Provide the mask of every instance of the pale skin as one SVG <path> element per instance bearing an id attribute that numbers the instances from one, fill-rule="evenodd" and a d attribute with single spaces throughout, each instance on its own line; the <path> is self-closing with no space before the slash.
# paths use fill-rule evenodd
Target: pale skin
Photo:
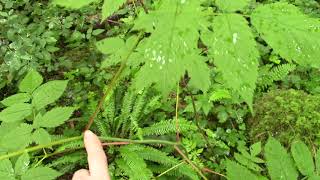
<path id="1" fill-rule="evenodd" d="M 108 170 L 107 157 L 103 149 L 103 147 L 99 139 L 95 134 L 90 131 L 86 131 L 84 134 L 84 142 L 88 157 L 89 170 L 85 169 L 78 170 L 78 171 L 74 173 L 72 180 L 110 180 L 110 178 Z"/>

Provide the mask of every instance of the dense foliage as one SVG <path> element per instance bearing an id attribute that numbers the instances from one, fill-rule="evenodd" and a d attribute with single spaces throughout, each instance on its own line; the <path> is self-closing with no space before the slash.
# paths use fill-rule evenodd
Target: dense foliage
<path id="1" fill-rule="evenodd" d="M 74 171 L 87 166 L 81 135 L 84 129 L 92 129 L 105 144 L 112 179 L 295 179 L 301 178 L 319 179 L 319 154 L 320 82 L 320 4 L 314 0 L 40 0 L 0 0 L 0 179 L 44 180 L 57 179 L 70 179 Z M 286 148 L 292 150 L 289 155 Z"/>

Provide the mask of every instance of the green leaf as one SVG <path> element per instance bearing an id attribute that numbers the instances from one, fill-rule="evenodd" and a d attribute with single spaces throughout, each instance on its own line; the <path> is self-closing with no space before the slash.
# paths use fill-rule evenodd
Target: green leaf
<path id="1" fill-rule="evenodd" d="M 257 180 L 258 178 L 258 176 L 257 176 L 251 172 L 251 171 L 244 167 L 232 161 L 228 160 L 227 159 L 226 164 L 227 176 L 229 180 Z"/>
<path id="2" fill-rule="evenodd" d="M 320 180 L 320 176 L 317 175 L 313 175 L 309 177 L 308 180 Z"/>
<path id="3" fill-rule="evenodd" d="M 24 174 L 28 169 L 30 163 L 30 159 L 28 154 L 26 153 L 25 153 L 19 157 L 15 164 L 15 174 L 20 175 Z"/>
<path id="4" fill-rule="evenodd" d="M 44 114 L 42 118 L 41 118 L 36 122 L 35 123 L 36 126 L 41 127 L 53 128 L 58 126 L 62 124 L 70 118 L 75 108 L 71 107 L 59 107 L 51 110 L 45 114 Z"/>
<path id="5" fill-rule="evenodd" d="M 40 145 L 45 144 L 47 144 L 51 142 L 51 137 L 50 135 L 45 129 L 41 128 L 39 129 L 38 129 L 32 134 L 32 138 L 35 143 Z"/>
<path id="6" fill-rule="evenodd" d="M 297 179 L 298 178 L 298 174 L 296 170 L 292 159 L 281 144 L 275 139 L 271 137 L 270 137 L 264 149 L 265 151 L 266 162 L 268 169 L 269 174 L 271 178 L 272 179 L 276 180 L 280 179 L 289 180 Z"/>
<path id="7" fill-rule="evenodd" d="M 261 150 L 261 142 L 258 142 L 250 146 L 250 150 L 251 156 L 255 157 L 256 156 L 259 154 L 260 154 Z"/>
<path id="8" fill-rule="evenodd" d="M 29 94 L 27 93 L 19 93 L 8 97 L 0 102 L 2 103 L 2 104 L 8 107 L 8 106 L 12 106 L 12 105 L 20 103 L 24 103 L 30 101 L 30 97 L 31 98 Z"/>
<path id="9" fill-rule="evenodd" d="M 105 54 L 109 54 L 116 53 L 125 46 L 125 44 L 124 40 L 118 37 L 113 37 L 115 38 L 107 38 L 100 41 L 96 43 L 97 49 L 101 52 Z"/>
<path id="10" fill-rule="evenodd" d="M 38 110 L 39 110 L 52 103 L 59 99 L 62 95 L 66 88 L 68 83 L 68 81 L 58 80 L 54 81 L 51 81 L 42 85 L 37 89 L 35 91 L 33 94 L 33 96 L 32 105 Z"/>
<path id="11" fill-rule="evenodd" d="M 31 126 L 27 124 L 21 124 L 21 125 L 15 128 L 0 138 L 0 147 L 1 147 L 9 151 L 13 151 L 21 149 L 23 149 L 28 146 L 31 142 L 31 133 L 33 129 L 32 126 Z"/>
<path id="12" fill-rule="evenodd" d="M 230 99 L 232 98 L 229 91 L 224 89 L 220 89 L 213 91 L 210 96 L 210 101 L 216 102 L 223 99 Z"/>
<path id="13" fill-rule="evenodd" d="M 126 3 L 127 0 L 104 0 L 104 3 L 102 7 L 102 20 L 104 20 L 115 12 L 125 3 Z"/>
<path id="14" fill-rule="evenodd" d="M 300 141 L 294 141 L 296 142 L 292 143 L 291 150 L 292 155 L 296 164 L 296 165 L 301 173 L 302 174 L 305 176 L 310 176 L 314 174 L 315 167 L 314 166 L 312 154 L 308 148 L 306 144 L 299 140 Z"/>
<path id="15" fill-rule="evenodd" d="M 253 162 L 249 159 L 242 155 L 237 153 L 235 153 L 234 156 L 235 159 L 242 165 L 246 167 L 251 170 L 258 172 L 261 172 L 262 170 L 262 168 Z"/>
<path id="16" fill-rule="evenodd" d="M 53 3 L 54 4 L 62 6 L 67 8 L 78 9 L 79 9 L 90 4 L 91 3 L 100 1 L 98 0 L 54 0 Z"/>
<path id="17" fill-rule="evenodd" d="M 32 107 L 30 104 L 22 103 L 18 103 L 20 104 L 15 104 L 7 108 L 0 112 L 0 121 L 7 122 L 13 122 L 20 121 L 32 114 Z"/>
<path id="18" fill-rule="evenodd" d="M 320 23 L 319 19 L 311 17 L 302 13 L 296 6 L 282 2 L 278 3 L 269 4 L 257 7 L 251 16 L 252 23 L 265 41 L 273 48 L 274 52 L 278 54 L 289 62 L 294 61 L 301 65 L 319 68 L 320 66 L 320 50 Z"/>
<path id="19" fill-rule="evenodd" d="M 223 78 L 228 88 L 229 88 L 240 94 L 240 95 L 249 106 L 252 107 L 253 95 L 255 89 L 258 76 L 258 63 L 259 53 L 257 49 L 255 40 L 247 21 L 241 15 L 233 14 L 223 14 L 214 18 L 212 25 L 214 32 L 208 31 L 202 35 L 202 39 L 209 48 L 209 56 L 214 59 L 214 63 L 217 67 L 218 71 L 222 73 Z"/>
<path id="20" fill-rule="evenodd" d="M 30 70 L 21 82 L 20 81 L 19 90 L 22 92 L 32 93 L 35 89 L 41 85 L 43 81 L 43 77 L 36 71 L 34 70 Z"/>
<path id="21" fill-rule="evenodd" d="M 14 169 L 13 169 L 11 161 L 9 159 L 5 159 L 0 161 L 0 179 L 3 180 L 15 180 L 14 173 Z"/>
<path id="22" fill-rule="evenodd" d="M 218 8 L 223 11 L 229 12 L 233 12 L 243 10 L 250 4 L 251 0 L 215 0 L 215 2 Z"/>
<path id="23" fill-rule="evenodd" d="M 25 173 L 25 174 L 21 176 L 21 180 L 53 180 L 60 176 L 60 173 L 55 170 L 48 167 L 38 167 L 30 169 Z"/>
<path id="24" fill-rule="evenodd" d="M 140 43 L 138 47 L 138 51 L 141 56 L 135 60 L 143 64 L 144 64 L 134 78 L 134 88 L 138 91 L 153 84 L 165 96 L 169 94 L 171 90 L 175 89 L 182 76 L 187 72 L 191 79 L 189 83 L 194 88 L 199 89 L 205 92 L 208 90 L 210 83 L 209 69 L 203 57 L 199 55 L 200 51 L 197 46 L 198 45 L 200 24 L 197 22 L 201 18 L 200 1 L 163 0 L 158 10 L 151 12 L 148 14 L 140 14 L 135 24 L 134 29 L 143 29 L 151 33 L 151 36 Z"/>

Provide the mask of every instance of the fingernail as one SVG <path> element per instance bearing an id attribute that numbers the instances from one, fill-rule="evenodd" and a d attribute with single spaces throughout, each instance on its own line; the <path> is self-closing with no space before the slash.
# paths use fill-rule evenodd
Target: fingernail
<path id="1" fill-rule="evenodd" d="M 90 138 L 91 135 L 91 137 L 94 136 L 94 133 L 91 131 L 90 130 L 86 130 L 84 134 L 84 138 Z"/>

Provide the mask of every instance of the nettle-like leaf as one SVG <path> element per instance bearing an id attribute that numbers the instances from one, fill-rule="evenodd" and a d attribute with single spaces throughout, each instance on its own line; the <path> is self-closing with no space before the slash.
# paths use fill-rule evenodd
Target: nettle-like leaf
<path id="1" fill-rule="evenodd" d="M 256 42 L 246 19 L 239 15 L 235 14 L 223 14 L 215 17 L 212 24 L 213 32 L 209 31 L 203 33 L 202 38 L 203 42 L 209 47 L 209 55 L 214 60 L 214 64 L 216 65 L 219 72 L 221 72 L 227 87 L 233 90 L 239 94 L 249 106 L 252 106 L 253 96 L 258 76 L 258 63 L 259 53 L 256 47 Z"/>
<path id="2" fill-rule="evenodd" d="M 9 106 L 11 106 L 15 104 L 24 103 L 30 101 L 31 97 L 28 93 L 19 93 L 8 97 L 1 101 L 2 104 L 8 107 Z"/>
<path id="3" fill-rule="evenodd" d="M 301 141 L 297 141 L 293 143 L 291 147 L 291 152 L 296 165 L 301 173 L 302 174 L 305 176 L 311 176 L 313 175 L 315 170 L 312 154 L 308 148 L 306 144 L 305 144 Z"/>
<path id="4" fill-rule="evenodd" d="M 253 174 L 251 171 L 235 162 L 228 160 L 227 160 L 226 164 L 227 176 L 229 180 L 255 180 L 259 179 L 257 175 Z"/>
<path id="5" fill-rule="evenodd" d="M 272 180 L 273 179 L 281 179 L 290 180 L 297 179 L 298 175 L 297 171 L 296 170 L 292 159 L 286 151 L 284 147 L 275 139 L 271 137 L 270 137 L 267 142 L 264 149 L 265 151 L 265 156 L 269 174 Z"/>
<path id="6" fill-rule="evenodd" d="M 253 0 L 215 0 L 215 4 L 217 5 L 220 10 L 228 12 L 233 12 L 237 11 L 242 10 L 249 5 L 249 3 Z"/>
<path id="7" fill-rule="evenodd" d="M 54 0 L 53 3 L 54 4 L 62 6 L 67 8 L 78 9 L 79 9 L 90 4 L 94 2 L 98 2 L 100 0 Z"/>
<path id="8" fill-rule="evenodd" d="M 13 122 L 20 121 L 32 114 L 32 107 L 30 104 L 24 103 L 18 103 L 20 104 L 15 104 L 7 108 L 0 112 L 0 121 L 7 122 Z"/>
<path id="9" fill-rule="evenodd" d="M 111 15 L 120 8 L 123 4 L 127 2 L 127 0 L 104 0 L 104 3 L 102 7 L 102 18 L 103 20 L 110 16 Z"/>
<path id="10" fill-rule="evenodd" d="M 0 160 L 0 179 L 5 180 L 15 180 L 14 173 L 14 169 L 13 169 L 11 161 L 8 159 L 3 159 L 5 160 Z"/>
<path id="11" fill-rule="evenodd" d="M 38 110 L 39 110 L 52 103 L 59 99 L 67 87 L 68 81 L 60 80 L 54 80 L 56 81 L 51 81 L 46 83 L 42 85 L 34 91 L 33 95 L 32 105 Z"/>
<path id="12" fill-rule="evenodd" d="M 57 107 L 44 114 L 42 117 L 38 118 L 35 119 L 34 125 L 37 127 L 42 127 L 53 128 L 58 126 L 62 124 L 70 118 L 75 108 L 71 107 Z"/>
<path id="13" fill-rule="evenodd" d="M 159 9 L 148 14 L 140 14 L 137 20 L 136 20 L 134 29 L 143 29 L 147 32 L 151 32 L 151 36 L 140 43 L 137 49 L 141 56 L 142 57 L 136 59 L 144 64 L 134 78 L 134 82 L 133 86 L 138 90 L 140 90 L 151 85 L 152 84 L 165 95 L 169 94 L 170 91 L 176 87 L 180 79 L 187 72 L 191 78 L 190 85 L 207 92 L 210 84 L 209 75 L 209 69 L 206 64 L 204 58 L 200 56 L 200 52 L 197 46 L 199 37 L 199 19 L 201 19 L 200 1 L 188 0 L 162 0 Z"/>
<path id="14" fill-rule="evenodd" d="M 36 129 L 33 133 L 32 136 L 32 140 L 37 144 L 41 145 L 43 144 L 47 144 L 51 142 L 51 137 L 49 133 L 44 129 L 42 128 L 38 128 L 40 129 Z"/>
<path id="15" fill-rule="evenodd" d="M 43 77 L 36 71 L 34 70 L 30 70 L 21 82 L 20 81 L 19 90 L 22 92 L 32 93 L 35 89 L 41 85 L 43 81 Z"/>
<path id="16" fill-rule="evenodd" d="M 255 10 L 251 16 L 252 23 L 262 37 L 274 51 L 289 62 L 294 61 L 303 66 L 320 67 L 320 59 L 319 61 L 320 53 L 320 23 L 319 19 L 313 18 L 302 13 L 298 8 L 293 5 L 281 2 L 275 3 L 261 6 L 255 9 Z"/>
<path id="17" fill-rule="evenodd" d="M 33 129 L 32 126 L 31 126 L 27 124 L 21 124 L 21 125 L 13 129 L 0 138 L 0 147 L 9 151 L 12 151 L 25 148 L 26 147 L 31 143 L 31 133 Z"/>
<path id="18" fill-rule="evenodd" d="M 35 168 L 29 169 L 26 173 L 21 176 L 21 180 L 53 180 L 60 176 L 60 173 L 55 170 L 52 169 L 48 167 L 37 167 Z"/>
<path id="19" fill-rule="evenodd" d="M 25 153 L 19 157 L 15 164 L 15 174 L 20 175 L 24 174 L 28 169 L 30 162 L 30 158 L 28 154 L 26 153 Z"/>

